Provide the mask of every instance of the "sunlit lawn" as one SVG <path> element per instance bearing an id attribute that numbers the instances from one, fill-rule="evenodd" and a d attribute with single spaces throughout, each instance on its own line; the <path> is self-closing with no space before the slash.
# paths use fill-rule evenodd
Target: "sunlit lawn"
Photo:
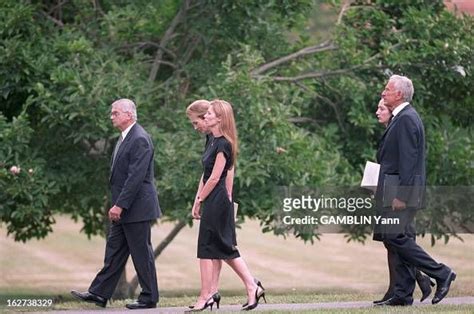
<path id="1" fill-rule="evenodd" d="M 322 240 L 310 246 L 299 240 L 278 238 L 270 234 L 262 234 L 256 221 L 249 221 L 237 231 L 239 247 L 253 274 L 264 283 L 270 303 L 310 303 L 342 301 L 368 301 L 380 298 L 387 284 L 386 252 L 382 244 L 369 240 L 365 245 L 347 242 L 341 234 L 323 235 Z M 68 294 L 71 289 L 86 290 L 91 280 L 102 265 L 105 240 L 97 236 L 90 240 L 78 230 L 82 227 L 66 217 L 58 217 L 54 233 L 44 240 L 33 240 L 26 244 L 18 243 L 6 237 L 5 229 L 0 229 L 0 285 L 1 305 L 5 304 L 6 297 L 38 298 L 42 296 L 55 299 L 54 309 L 73 309 L 84 308 L 95 309 L 94 305 L 83 304 L 73 301 Z M 194 301 L 199 289 L 199 271 L 195 255 L 196 251 L 197 226 L 184 229 L 157 260 L 158 281 L 161 293 L 160 307 L 176 306 L 185 307 Z M 474 235 L 463 235 L 464 242 L 454 239 L 447 245 L 440 243 L 431 248 L 428 238 L 418 240 L 436 259 L 452 267 L 458 274 L 449 296 L 474 296 Z M 240 304 L 245 302 L 244 290 L 241 282 L 228 267 L 224 265 L 221 278 L 220 291 L 223 296 L 222 304 Z M 451 311 L 465 312 L 465 306 L 440 306 L 416 307 L 416 312 Z M 172 227 L 171 223 L 153 227 L 153 242 L 155 247 Z M 127 267 L 128 281 L 135 273 L 130 261 Z M 122 308 L 127 301 L 116 301 L 110 306 Z M 359 313 L 378 313 L 380 309 L 364 309 Z M 342 308 L 334 313 L 347 313 Z M 398 309 L 390 309 L 390 313 L 397 313 Z M 418 288 L 415 296 L 419 298 Z"/>

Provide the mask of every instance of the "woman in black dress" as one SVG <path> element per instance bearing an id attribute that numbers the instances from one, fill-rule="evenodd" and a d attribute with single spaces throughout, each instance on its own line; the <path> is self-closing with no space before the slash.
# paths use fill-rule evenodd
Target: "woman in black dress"
<path id="1" fill-rule="evenodd" d="M 194 128 L 198 132 L 206 135 L 205 151 L 211 142 L 213 138 L 209 130 L 205 121 L 204 117 L 208 110 L 210 106 L 210 101 L 200 99 L 195 101 L 188 106 L 186 110 L 186 114 Z M 218 287 L 220 274 L 222 266 L 222 260 L 213 260 L 213 264 L 214 269 L 211 287 L 212 295 L 218 309 L 221 297 L 218 291 Z M 233 180 L 234 174 L 234 169 L 233 167 L 227 172 L 226 183 L 226 187 L 230 195 L 232 195 Z M 194 305 L 189 307 L 194 309 Z"/>
<path id="2" fill-rule="evenodd" d="M 201 293 L 192 311 L 202 311 L 208 307 L 212 307 L 214 303 L 212 287 L 212 280 L 217 270 L 215 260 L 224 260 L 228 263 L 241 279 L 246 287 L 248 300 L 244 310 L 251 310 L 257 307 L 260 297 L 265 298 L 265 292 L 261 285 L 257 285 L 245 262 L 240 256 L 236 243 L 234 212 L 231 189 L 226 186 L 227 173 L 234 168 L 237 154 L 237 135 L 232 107 L 228 102 L 221 100 L 215 100 L 210 103 L 209 109 L 205 116 L 206 124 L 212 135 L 204 153 L 202 160 L 204 171 L 202 175 L 192 213 L 193 218 L 201 220 L 199 232 L 197 256 L 200 260 L 201 282 Z"/>

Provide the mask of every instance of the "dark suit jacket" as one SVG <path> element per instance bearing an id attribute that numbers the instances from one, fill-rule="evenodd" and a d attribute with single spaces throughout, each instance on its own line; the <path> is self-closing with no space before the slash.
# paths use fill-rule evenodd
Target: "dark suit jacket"
<path id="1" fill-rule="evenodd" d="M 417 209 L 423 207 L 423 194 L 426 181 L 425 166 L 425 137 L 423 124 L 417 112 L 411 105 L 407 105 L 394 117 L 382 136 L 377 154 L 377 159 L 380 164 L 380 170 L 376 198 L 378 208 L 383 207 L 382 202 L 387 175 L 398 175 L 398 188 L 396 192 L 396 197 L 400 200 L 406 202 L 414 200 L 419 200 L 418 206 L 411 207 Z"/>
<path id="2" fill-rule="evenodd" d="M 425 169 L 425 134 L 422 121 L 414 108 L 410 104 L 399 112 L 392 120 L 382 136 L 377 153 L 377 160 L 380 165 L 380 170 L 375 199 L 378 214 L 388 218 L 400 218 L 403 212 L 393 211 L 390 205 L 384 207 L 384 203 L 391 203 L 393 196 L 407 203 L 407 210 L 415 210 L 424 206 L 424 189 L 426 180 Z M 387 239 L 396 238 L 398 234 L 407 232 L 405 226 L 410 222 L 404 222 L 399 225 L 395 224 L 379 225 L 374 225 L 374 231 L 373 240 L 380 241 Z M 395 175 L 398 181 L 394 187 L 386 186 L 386 181 L 392 181 Z M 418 206 L 411 206 L 410 203 L 416 203 Z M 391 193 L 393 188 L 395 188 L 395 193 Z M 388 193 L 392 199 L 387 197 Z M 389 198 L 385 201 L 384 202 L 384 198 Z M 390 193 L 386 192 L 390 189 Z"/>
<path id="3" fill-rule="evenodd" d="M 120 223 L 127 223 L 153 220 L 161 216 L 161 211 L 159 205 L 156 189 L 154 183 L 154 148 L 150 137 L 146 131 L 137 123 L 130 130 L 126 137 L 120 146 L 116 156 L 116 159 L 111 170 L 110 181 L 112 200 L 112 204 L 123 208 Z"/>

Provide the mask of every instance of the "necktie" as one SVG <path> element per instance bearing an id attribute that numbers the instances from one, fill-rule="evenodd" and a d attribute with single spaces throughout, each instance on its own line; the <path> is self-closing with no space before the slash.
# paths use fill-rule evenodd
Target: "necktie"
<path id="1" fill-rule="evenodd" d="M 119 140 L 118 140 L 114 149 L 112 163 L 112 168 L 113 168 L 115 161 L 117 153 L 121 144 L 123 140 L 122 135 L 120 135 Z"/>

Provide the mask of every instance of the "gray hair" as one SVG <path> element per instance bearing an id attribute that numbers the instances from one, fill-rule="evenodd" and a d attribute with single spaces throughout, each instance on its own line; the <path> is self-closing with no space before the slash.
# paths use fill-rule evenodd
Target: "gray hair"
<path id="1" fill-rule="evenodd" d="M 412 81 L 407 77 L 405 76 L 396 75 L 392 75 L 388 81 L 392 81 L 394 86 L 397 91 L 400 91 L 403 97 L 403 100 L 407 102 L 411 102 L 414 93 L 414 89 Z"/>
<path id="2" fill-rule="evenodd" d="M 123 112 L 127 112 L 131 113 L 132 119 L 135 121 L 137 121 L 137 114 L 136 107 L 135 103 L 132 100 L 124 98 L 123 99 L 119 99 L 112 103 L 112 107 L 114 106 L 118 106 Z"/>

